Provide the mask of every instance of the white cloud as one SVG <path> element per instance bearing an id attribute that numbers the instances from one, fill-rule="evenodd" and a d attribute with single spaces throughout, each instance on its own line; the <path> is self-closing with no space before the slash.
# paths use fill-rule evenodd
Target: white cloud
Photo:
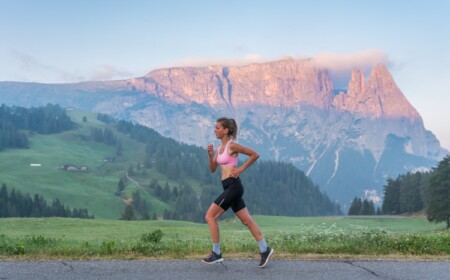
<path id="1" fill-rule="evenodd" d="M 313 57 L 314 63 L 319 67 L 328 69 L 335 88 L 346 88 L 350 79 L 352 70 L 357 69 L 361 70 L 367 78 L 374 66 L 381 63 L 385 64 L 388 68 L 394 64 L 389 59 L 387 54 L 378 50 L 367 50 L 348 54 L 324 53 L 318 54 Z"/>
<path id="2" fill-rule="evenodd" d="M 259 54 L 250 54 L 243 57 L 235 58 L 218 57 L 214 58 L 208 57 L 187 57 L 183 59 L 178 61 L 174 61 L 167 64 L 163 67 L 204 67 L 217 65 L 230 66 L 241 66 L 250 64 L 255 63 L 262 63 L 267 62 L 271 60 Z"/>
<path id="3" fill-rule="evenodd" d="M 320 67 L 324 67 L 333 71 L 348 71 L 354 68 L 366 69 L 370 69 L 379 63 L 383 63 L 389 65 L 388 55 L 382 51 L 374 50 L 367 50 L 364 51 L 348 54 L 323 53 L 315 55 L 313 58 L 314 62 Z"/>
<path id="4" fill-rule="evenodd" d="M 86 81 L 91 81 L 121 79 L 131 78 L 137 75 L 126 70 L 118 69 L 117 67 L 107 64 L 101 65 L 90 71 L 90 74 L 81 75 L 75 72 L 64 70 L 49 64 L 43 63 L 38 59 L 30 54 L 15 50 L 12 53 L 12 57 L 18 64 L 20 71 L 25 78 L 21 78 L 21 80 L 34 82 L 57 83 L 72 83 Z M 89 69 L 85 69 L 84 73 L 89 73 Z"/>
<path id="5" fill-rule="evenodd" d="M 95 80 L 93 81 L 103 80 L 101 81 L 108 80 L 129 78 L 133 78 L 133 73 L 123 70 L 118 69 L 115 67 L 111 65 L 101 65 L 94 70 L 89 80 Z"/>
<path id="6" fill-rule="evenodd" d="M 36 80 L 39 82 L 43 82 L 41 77 L 55 77 L 52 79 L 44 81 L 46 82 L 55 82 L 56 79 L 59 82 L 76 82 L 80 81 L 84 79 L 82 76 L 63 70 L 57 67 L 40 62 L 38 59 L 31 55 L 17 50 L 12 51 L 12 55 L 14 59 L 19 61 L 19 66 L 22 72 L 26 72 L 26 76 L 31 77 L 40 77 Z"/>
<path id="7" fill-rule="evenodd" d="M 372 201 L 376 204 L 381 202 L 382 198 L 378 195 L 376 190 L 372 189 L 372 190 L 365 189 L 364 192 L 365 198 Z"/>
<path id="8" fill-rule="evenodd" d="M 382 63 L 389 67 L 390 67 L 394 64 L 388 59 L 388 55 L 384 52 L 377 50 L 367 50 L 358 52 L 346 54 L 328 53 L 320 53 L 312 57 L 312 61 L 319 67 L 328 69 L 331 78 L 336 89 L 337 88 L 346 88 L 351 76 L 351 71 L 356 68 L 361 70 L 367 77 L 376 64 Z M 235 58 L 229 58 L 223 57 L 219 58 L 203 57 L 188 57 L 181 60 L 172 62 L 163 66 L 165 67 L 204 67 L 216 65 L 231 66 L 241 66 L 256 63 L 263 63 L 275 60 L 288 59 L 286 58 L 302 59 L 306 59 L 309 57 L 301 56 L 285 56 L 274 59 L 275 58 L 269 58 L 259 54 L 250 54 L 246 56 Z"/>

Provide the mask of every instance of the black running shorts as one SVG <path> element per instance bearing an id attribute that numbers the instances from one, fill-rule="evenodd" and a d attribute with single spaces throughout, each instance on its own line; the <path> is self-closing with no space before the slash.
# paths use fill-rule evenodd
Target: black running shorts
<path id="1" fill-rule="evenodd" d="M 218 196 L 214 203 L 219 206 L 226 211 L 231 207 L 234 213 L 239 211 L 246 207 L 244 200 L 242 198 L 244 191 L 240 178 L 234 178 L 230 177 L 222 181 L 222 185 L 224 190 L 221 195 Z"/>

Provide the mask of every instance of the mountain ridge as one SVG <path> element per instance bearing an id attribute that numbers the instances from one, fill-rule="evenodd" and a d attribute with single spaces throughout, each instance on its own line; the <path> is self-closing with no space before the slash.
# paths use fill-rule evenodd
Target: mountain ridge
<path id="1" fill-rule="evenodd" d="M 72 107 L 109 114 L 117 118 L 131 120 L 154 129 L 163 135 L 185 143 L 204 146 L 215 141 L 212 131 L 216 119 L 222 115 L 237 118 L 239 126 L 239 142 L 257 149 L 264 158 L 292 163 L 312 176 L 313 180 L 340 202 L 350 202 L 354 196 L 361 196 L 367 190 L 376 190 L 380 196 L 386 178 L 417 169 L 429 169 L 448 152 L 442 148 L 433 133 L 425 129 L 422 119 L 417 111 L 408 101 L 396 84 L 388 69 L 382 63 L 374 67 L 367 83 L 361 70 L 354 69 L 346 92 L 342 91 L 336 94 L 327 69 L 317 67 L 312 59 L 302 60 L 287 59 L 278 61 L 234 67 L 220 66 L 198 67 L 178 67 L 152 70 L 143 77 L 109 82 L 90 82 L 57 86 L 33 84 L 29 85 L 0 83 L 0 101 L 11 105 L 34 106 L 53 101 L 63 106 Z M 357 174 L 348 169 L 350 165 Z"/>

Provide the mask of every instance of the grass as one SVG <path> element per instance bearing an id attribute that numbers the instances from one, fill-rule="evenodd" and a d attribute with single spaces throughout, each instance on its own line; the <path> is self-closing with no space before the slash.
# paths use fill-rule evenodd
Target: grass
<path id="1" fill-rule="evenodd" d="M 89 136 L 91 127 L 104 128 L 105 124 L 97 121 L 95 114 L 70 112 L 70 117 L 81 125 L 78 129 L 54 135 L 33 135 L 29 138 L 30 150 L 5 150 L 0 153 L 1 183 L 5 183 L 9 190 L 14 187 L 23 193 L 42 194 L 50 204 L 52 199 L 58 198 L 69 208 L 88 208 L 89 213 L 97 216 L 95 220 L 52 218 L 0 218 L 0 258 L 49 259 L 85 259 L 106 258 L 125 259 L 148 258 L 197 258 L 210 250 L 211 244 L 207 225 L 181 221 L 118 221 L 124 206 L 122 198 L 114 195 L 119 179 L 132 163 L 142 162 L 145 146 L 119 133 L 114 134 L 121 142 L 124 150 L 123 154 L 115 163 L 105 163 L 101 159 L 115 155 L 115 148 L 101 144 L 82 141 L 83 136 Z M 447 259 L 450 254 L 450 233 L 443 230 L 444 224 L 429 224 L 424 217 L 337 217 L 303 218 L 255 216 L 267 240 L 277 251 L 277 256 L 297 258 L 304 256 L 402 256 L 437 257 Z M 257 253 L 257 245 L 245 226 L 235 219 L 221 220 L 222 248 L 227 257 L 254 257 Z M 177 184 L 151 169 L 146 169 L 145 173 L 139 173 L 132 177 L 142 185 L 148 184 L 154 177 L 161 183 Z M 144 191 L 141 195 L 149 202 L 150 212 L 161 214 L 168 206 Z M 89 172 L 69 172 L 59 169 L 62 164 L 84 165 L 89 167 Z M 129 195 L 137 186 L 130 182 L 125 192 Z M 41 167 L 31 167 L 30 163 L 40 163 Z M 87 124 L 81 121 L 85 115 L 88 119 Z M 190 182 L 195 189 L 195 182 Z"/>
<path id="2" fill-rule="evenodd" d="M 108 220 L 90 220 L 55 218 L 42 218 L 32 219 L 8 218 L 0 220 L 0 258 L 51 259 L 96 259 L 101 258 L 124 259 L 157 258 L 197 258 L 208 252 L 211 246 L 208 228 L 206 224 L 177 221 L 130 221 Z M 445 224 L 429 224 L 424 217 L 408 217 L 357 218 L 339 217 L 302 218 L 284 217 L 254 216 L 269 244 L 277 249 L 277 256 L 290 258 L 315 257 L 369 256 L 373 257 L 386 256 L 409 257 L 450 259 L 450 233 L 444 230 Z M 244 225 L 235 219 L 220 221 L 222 250 L 229 257 L 255 257 L 257 253 L 257 245 Z"/>
<path id="3" fill-rule="evenodd" d="M 91 128 L 98 128 L 102 129 L 107 126 L 96 119 L 96 114 L 72 111 L 68 113 L 71 119 L 81 125 L 76 129 L 57 134 L 48 135 L 32 134 L 29 138 L 30 149 L 8 149 L 0 152 L 0 169 L 2 173 L 0 179 L 0 184 L 5 183 L 10 191 L 13 187 L 24 194 L 28 193 L 33 196 L 36 192 L 45 197 L 48 203 L 57 198 L 71 208 L 87 208 L 96 218 L 107 219 L 119 219 L 124 208 L 122 198 L 115 195 L 119 181 L 129 167 L 143 161 L 145 145 L 115 131 L 114 135 L 122 142 L 123 154 L 114 162 L 104 162 L 102 158 L 114 156 L 117 149 L 113 146 L 82 140 L 90 135 Z M 143 192 L 143 196 L 148 202 L 150 212 L 161 216 L 165 209 L 171 209 L 168 205 Z M 135 180 L 139 180 L 144 185 L 149 183 L 152 178 L 158 179 L 161 183 L 167 181 L 171 184 L 175 184 L 159 173 L 151 169 L 147 169 L 145 175 L 137 174 Z M 82 165 L 90 169 L 86 172 L 77 172 L 63 171 L 60 167 L 65 164 Z M 133 183 L 129 183 L 125 193 L 130 195 L 137 188 Z M 31 167 L 32 163 L 42 164 L 38 167 Z M 83 116 L 87 116 L 88 122 L 82 122 Z"/>

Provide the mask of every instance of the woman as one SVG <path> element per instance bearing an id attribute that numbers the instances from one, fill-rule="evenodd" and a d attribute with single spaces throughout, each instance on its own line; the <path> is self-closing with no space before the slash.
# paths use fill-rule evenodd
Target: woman
<path id="1" fill-rule="evenodd" d="M 209 167 L 212 174 L 220 165 L 222 184 L 224 190 L 211 205 L 206 214 L 205 219 L 208 224 L 213 244 L 213 251 L 205 258 L 202 261 L 209 264 L 223 261 L 220 249 L 220 234 L 217 219 L 231 207 L 235 214 L 240 220 L 250 231 L 258 243 L 261 255 L 260 268 L 264 267 L 268 262 L 270 257 L 274 251 L 272 248 L 268 247 L 257 224 L 252 219 L 242 198 L 244 190 L 240 180 L 239 175 L 258 159 L 259 154 L 255 151 L 232 141 L 236 139 L 237 131 L 237 125 L 234 119 L 230 119 L 223 117 L 217 120 L 214 132 L 217 139 L 221 139 L 221 144 L 218 148 L 216 154 L 212 144 L 208 145 Z M 237 167 L 238 159 L 238 154 L 242 153 L 249 157 L 241 166 Z"/>

